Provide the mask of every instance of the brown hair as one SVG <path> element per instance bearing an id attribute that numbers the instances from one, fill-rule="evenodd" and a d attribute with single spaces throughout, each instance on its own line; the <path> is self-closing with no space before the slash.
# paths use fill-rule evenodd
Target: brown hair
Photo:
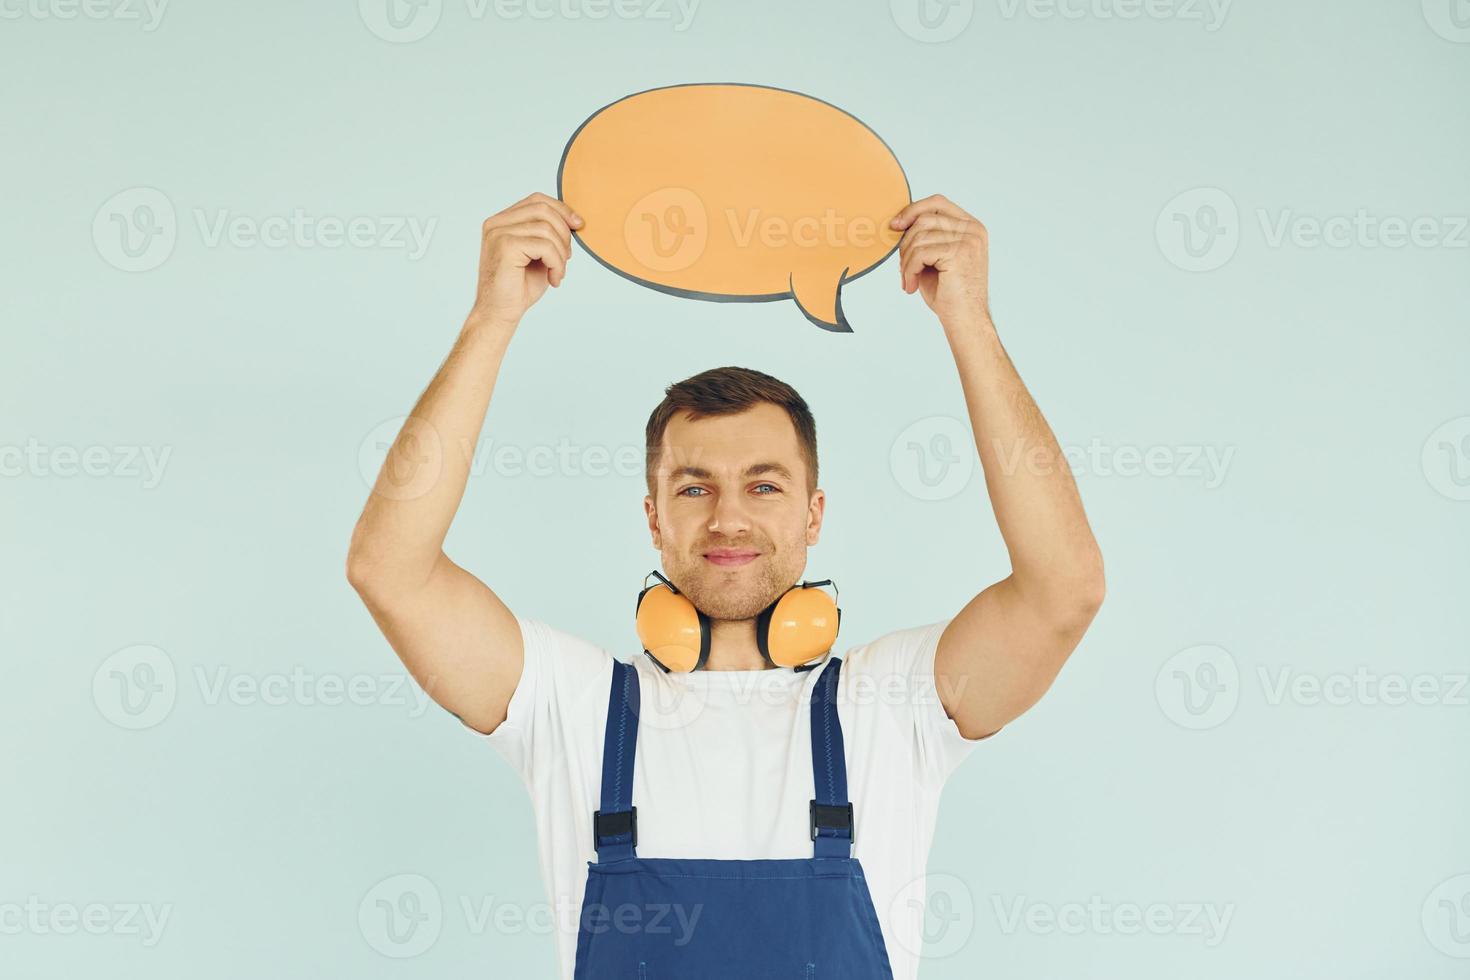
<path id="1" fill-rule="evenodd" d="M 741 412 L 760 402 L 770 402 L 786 410 L 794 426 L 808 475 L 808 495 L 816 489 L 818 470 L 815 420 L 804 399 L 789 385 L 767 374 L 748 368 L 725 366 L 710 369 L 666 387 L 664 400 L 652 411 L 646 426 L 646 478 L 650 495 L 656 497 L 656 477 L 661 455 L 663 435 L 670 419 L 680 411 L 690 412 L 692 420 Z"/>

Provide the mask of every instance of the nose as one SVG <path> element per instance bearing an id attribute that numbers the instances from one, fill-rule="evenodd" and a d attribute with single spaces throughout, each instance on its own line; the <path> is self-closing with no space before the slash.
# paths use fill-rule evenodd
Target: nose
<path id="1" fill-rule="evenodd" d="M 744 510 L 744 504 L 739 495 L 719 494 L 716 499 L 708 528 L 709 532 L 720 532 L 728 535 L 749 529 L 750 524 Z"/>

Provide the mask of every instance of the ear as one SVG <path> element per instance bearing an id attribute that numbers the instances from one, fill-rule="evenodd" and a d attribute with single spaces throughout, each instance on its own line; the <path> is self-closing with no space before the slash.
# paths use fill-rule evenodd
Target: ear
<path id="1" fill-rule="evenodd" d="M 645 495 L 644 501 L 646 518 L 651 536 L 653 547 L 657 550 L 661 550 L 661 534 L 658 523 L 655 500 L 651 495 Z"/>
<path id="2" fill-rule="evenodd" d="M 808 512 L 808 524 L 806 530 L 807 546 L 815 546 L 818 542 L 824 515 L 825 501 L 825 493 L 819 488 L 813 491 Z"/>

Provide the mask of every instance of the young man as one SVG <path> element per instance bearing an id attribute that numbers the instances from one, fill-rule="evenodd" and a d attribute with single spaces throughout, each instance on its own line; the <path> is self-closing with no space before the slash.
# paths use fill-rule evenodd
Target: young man
<path id="1" fill-rule="evenodd" d="M 980 591 L 949 620 L 898 630 L 843 652 L 829 650 L 794 669 L 768 660 L 762 614 L 798 584 L 820 532 L 826 497 L 818 487 L 815 425 L 806 403 L 788 385 L 754 370 L 720 367 L 671 386 L 648 422 L 648 528 L 666 577 L 705 622 L 701 670 L 674 670 L 641 651 L 628 666 L 606 650 L 511 611 L 487 586 L 449 559 L 441 547 L 465 488 L 470 458 L 455 448 L 476 445 L 505 351 L 524 312 L 565 276 L 580 218 L 561 202 L 538 192 L 484 222 L 478 294 L 456 344 L 397 437 L 353 535 L 347 576 L 412 675 L 436 701 L 490 741 L 518 770 L 533 797 L 543 874 L 556 914 L 562 975 L 569 977 L 755 976 L 912 978 L 917 974 L 923 927 L 922 881 L 941 787 L 976 742 L 998 731 L 1040 699 L 1089 625 L 1104 596 L 1102 560 L 1059 446 L 1000 345 L 987 308 L 987 234 L 981 223 L 940 195 L 915 202 L 897 214 L 902 289 L 920 294 L 939 320 L 954 354 L 990 498 L 1014 571 Z"/>

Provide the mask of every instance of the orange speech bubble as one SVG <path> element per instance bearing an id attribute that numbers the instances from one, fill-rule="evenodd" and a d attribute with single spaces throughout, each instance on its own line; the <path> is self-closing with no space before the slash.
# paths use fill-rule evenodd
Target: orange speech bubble
<path id="1" fill-rule="evenodd" d="M 889 220 L 911 201 L 907 179 L 896 157 L 878 135 L 850 114 L 816 98 L 783 89 L 739 83 L 701 83 L 658 88 L 625 97 L 597 111 L 576 130 L 564 150 L 558 173 L 558 196 L 585 219 L 576 236 L 588 253 L 613 271 L 642 285 L 678 296 L 715 301 L 762 302 L 793 298 L 807 319 L 830 331 L 852 332 L 841 306 L 841 286 L 873 269 L 895 250 L 902 233 L 889 228 Z"/>

